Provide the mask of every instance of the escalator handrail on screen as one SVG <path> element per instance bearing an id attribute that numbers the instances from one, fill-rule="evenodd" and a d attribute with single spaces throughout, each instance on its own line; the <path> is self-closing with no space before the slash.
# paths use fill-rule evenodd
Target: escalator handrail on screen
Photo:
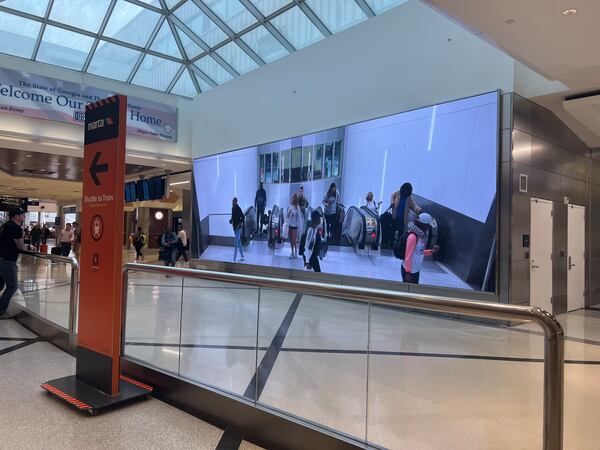
<path id="1" fill-rule="evenodd" d="M 273 205 L 272 209 L 271 210 L 271 214 L 269 215 L 268 226 L 268 242 L 274 242 L 274 241 L 273 232 L 274 234 L 273 225 L 273 218 L 275 214 L 279 215 L 279 211 L 280 209 L 277 205 Z"/>
<path id="2" fill-rule="evenodd" d="M 347 229 L 345 227 L 342 231 L 342 236 L 346 237 L 350 245 L 354 246 L 356 248 L 360 247 L 364 247 L 364 239 L 366 235 L 366 222 L 364 213 L 356 206 L 352 206 L 347 209 L 345 219 L 343 225 L 344 226 L 347 220 L 351 220 L 354 212 L 359 215 L 362 225 L 361 229 L 362 241 L 361 243 L 361 236 L 356 237 L 347 235 L 350 233 L 346 233 Z"/>
<path id="3" fill-rule="evenodd" d="M 245 242 L 246 242 L 250 241 L 253 237 L 257 230 L 256 226 L 255 226 L 253 231 L 248 232 L 246 225 L 246 219 L 251 211 L 256 209 L 253 207 L 255 206 L 251 206 L 246 209 L 246 211 L 244 214 L 244 219 L 242 225 L 242 235 Z"/>
<path id="4" fill-rule="evenodd" d="M 377 232 L 376 241 L 378 246 L 380 246 L 381 245 L 382 233 L 381 227 L 380 216 L 378 213 L 374 212 L 370 209 L 364 205 L 360 207 L 362 211 L 364 211 L 371 216 L 371 217 L 376 219 L 377 223 L 376 232 Z"/>

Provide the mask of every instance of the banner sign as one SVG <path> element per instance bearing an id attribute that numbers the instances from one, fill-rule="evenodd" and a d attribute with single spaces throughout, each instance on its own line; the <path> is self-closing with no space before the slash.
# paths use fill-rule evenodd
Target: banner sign
<path id="1" fill-rule="evenodd" d="M 85 123 L 85 105 L 113 95 L 115 93 L 82 84 L 64 81 L 48 77 L 6 69 L 0 69 L 0 112 L 81 125 Z M 177 108 L 133 97 L 128 97 L 126 118 L 127 126 L 127 133 L 160 140 L 177 142 Z"/>
<path id="2" fill-rule="evenodd" d="M 125 119 L 127 98 L 119 95 L 86 105 L 83 189 L 83 200 L 81 228 L 79 326 L 76 375 L 77 379 L 104 392 L 114 395 L 118 394 L 121 335 L 122 293 L 122 250 L 125 161 Z"/>
<path id="3" fill-rule="evenodd" d="M 27 198 L 10 197 L 6 196 L 0 196 L 0 211 L 8 211 L 12 208 L 17 207 L 21 207 L 25 211 L 27 211 L 29 203 Z"/>

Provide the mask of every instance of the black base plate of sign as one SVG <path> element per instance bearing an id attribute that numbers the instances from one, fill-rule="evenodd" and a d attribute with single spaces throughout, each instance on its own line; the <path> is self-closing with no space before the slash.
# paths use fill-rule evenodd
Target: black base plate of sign
<path id="1" fill-rule="evenodd" d="M 108 395 L 79 380 L 73 375 L 49 381 L 40 385 L 50 395 L 65 402 L 76 409 L 87 413 L 91 415 L 95 415 L 100 411 L 130 402 L 136 399 L 147 398 L 152 391 L 152 387 L 148 386 L 125 377 L 121 377 L 119 388 L 119 394 L 115 396 Z"/>

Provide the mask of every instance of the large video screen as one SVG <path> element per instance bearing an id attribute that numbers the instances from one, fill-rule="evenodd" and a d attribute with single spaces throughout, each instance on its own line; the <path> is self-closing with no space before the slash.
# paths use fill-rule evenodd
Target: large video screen
<path id="1" fill-rule="evenodd" d="M 485 94 L 314 133 L 194 160 L 195 187 L 198 201 L 201 259 L 267 266 L 481 291 L 495 291 L 497 158 L 498 136 L 498 92 Z"/>

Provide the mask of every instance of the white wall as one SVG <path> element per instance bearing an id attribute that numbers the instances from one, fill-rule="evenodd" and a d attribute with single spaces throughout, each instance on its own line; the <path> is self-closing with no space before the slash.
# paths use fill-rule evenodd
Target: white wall
<path id="1" fill-rule="evenodd" d="M 512 90 L 514 75 L 513 59 L 418 1 L 412 0 L 387 12 L 201 95 L 194 100 L 194 157 L 273 141 L 482 93 L 497 89 Z"/>

